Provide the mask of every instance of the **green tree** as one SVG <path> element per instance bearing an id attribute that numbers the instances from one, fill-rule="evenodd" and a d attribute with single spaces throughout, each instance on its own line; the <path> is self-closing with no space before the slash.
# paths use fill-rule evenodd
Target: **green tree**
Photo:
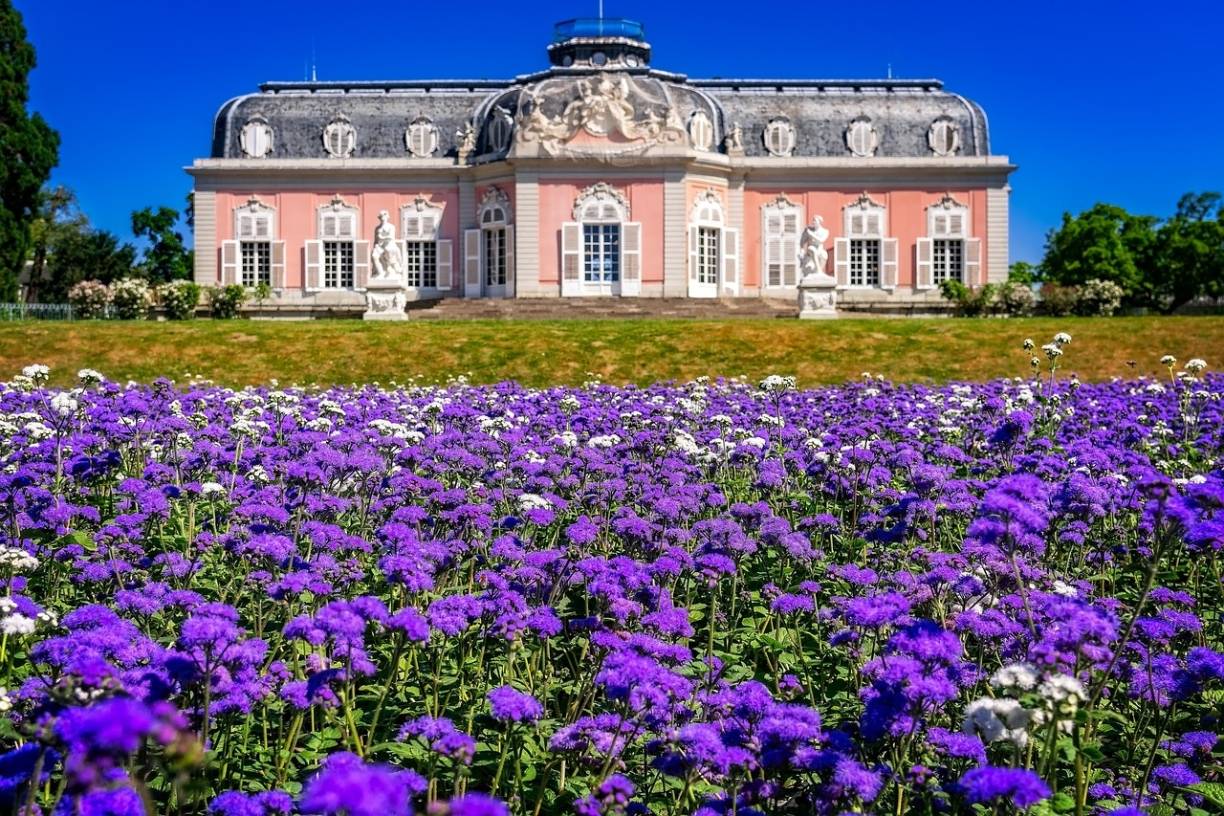
<path id="1" fill-rule="evenodd" d="M 35 50 L 27 40 L 22 18 L 10 0 L 0 0 L 0 301 L 14 301 L 18 298 L 20 276 L 27 260 L 30 243 L 30 227 L 39 204 L 40 193 L 58 159 L 59 135 L 37 114 L 28 112 L 28 77 L 36 62 Z"/>
<path id="2" fill-rule="evenodd" d="M 1158 231 L 1152 269 L 1153 284 L 1163 308 L 1170 311 L 1200 296 L 1224 297 L 1224 209 L 1219 192 L 1203 193 L 1188 193 L 1180 199 L 1175 215 L 1164 223 Z"/>
<path id="3" fill-rule="evenodd" d="M 1128 302 L 1135 304 L 1153 304 L 1156 298 L 1153 282 L 1149 274 L 1157 240 L 1156 226 L 1160 220 L 1152 216 L 1134 215 L 1117 206 L 1099 203 L 1076 217 L 1064 212 L 1060 227 L 1049 232 L 1046 241 L 1046 254 L 1040 266 L 1042 280 L 1062 285 L 1080 285 L 1091 279 L 1109 280 L 1121 286 Z"/>
<path id="4" fill-rule="evenodd" d="M 1008 281 L 1027 285 L 1032 284 L 1040 280 L 1040 270 L 1038 266 L 1025 261 L 1016 261 L 1009 266 Z"/>
<path id="5" fill-rule="evenodd" d="M 49 248 L 45 280 L 41 286 L 40 298 L 44 302 L 67 302 L 67 291 L 75 284 L 83 280 L 96 280 L 108 284 L 131 275 L 136 261 L 136 249 L 130 244 L 121 242 L 118 237 L 109 231 L 93 229 L 87 226 L 83 229 L 62 232 Z"/>
<path id="6" fill-rule="evenodd" d="M 68 188 L 60 186 L 52 189 L 44 189 L 40 194 L 40 202 L 36 216 L 30 226 L 30 269 L 24 299 L 29 302 L 49 302 L 45 288 L 47 281 L 49 255 L 55 246 L 61 243 L 68 235 L 89 229 L 88 218 L 80 212 L 75 194 Z"/>
<path id="7" fill-rule="evenodd" d="M 139 238 L 145 238 L 149 244 L 140 263 L 141 274 L 153 283 L 158 284 L 192 277 L 192 252 L 187 249 L 182 234 L 175 229 L 180 214 L 172 208 L 163 206 L 156 209 L 148 208 L 131 213 L 132 232 Z"/>

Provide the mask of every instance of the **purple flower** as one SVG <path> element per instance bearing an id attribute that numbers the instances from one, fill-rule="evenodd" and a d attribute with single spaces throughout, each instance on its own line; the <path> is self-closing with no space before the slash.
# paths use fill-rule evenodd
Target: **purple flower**
<path id="1" fill-rule="evenodd" d="M 434 816 L 435 812 L 439 816 L 510 816 L 510 811 L 507 805 L 494 797 L 479 793 L 470 793 L 451 800 L 442 808 L 430 811 L 430 816 Z"/>
<path id="2" fill-rule="evenodd" d="M 507 684 L 490 691 L 487 695 L 494 718 L 505 722 L 533 722 L 541 718 L 544 713 L 544 708 L 536 698 L 529 694 L 520 692 Z"/>
<path id="3" fill-rule="evenodd" d="M 209 805 L 209 813 L 218 816 L 290 816 L 293 812 L 293 802 L 289 794 L 279 791 L 270 791 L 251 794 L 247 794 L 236 791 L 227 791 L 217 796 Z"/>
<path id="4" fill-rule="evenodd" d="M 399 770 L 387 765 L 367 764 L 353 753 L 335 753 L 325 759 L 320 771 L 306 783 L 300 802 L 300 809 L 303 814 L 318 814 L 322 816 L 412 816 L 411 799 L 426 789 L 427 783 L 419 774 L 409 770 Z"/>
<path id="5" fill-rule="evenodd" d="M 1038 775 L 1028 769 L 985 766 L 969 770 L 959 779 L 958 786 L 969 803 L 991 803 L 1001 799 L 1007 799 L 1019 808 L 1026 808 L 1050 796 L 1050 789 Z"/>

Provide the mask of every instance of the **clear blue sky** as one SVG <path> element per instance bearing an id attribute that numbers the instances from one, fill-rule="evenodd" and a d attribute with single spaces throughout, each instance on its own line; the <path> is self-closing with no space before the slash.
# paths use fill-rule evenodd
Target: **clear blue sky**
<path id="1" fill-rule="evenodd" d="M 642 20 L 654 49 L 654 66 L 695 76 L 878 77 L 891 65 L 898 77 L 935 77 L 984 105 L 990 119 L 993 149 L 1021 166 L 1012 179 L 1012 260 L 1039 260 L 1045 233 L 1062 215 L 1105 200 L 1138 212 L 1167 215 L 1185 190 L 1224 190 L 1224 88 L 1220 55 L 1224 40 L 1224 13 L 1218 0 L 1152 3 L 1063 0 L 1059 2 L 893 2 L 695 3 L 606 0 L 606 14 Z M 504 78 L 542 68 L 553 21 L 596 14 L 598 0 L 531 2 L 470 2 L 307 0 L 17 0 L 40 62 L 32 77 L 32 103 L 62 134 L 61 162 L 52 180 L 73 187 L 92 222 L 130 238 L 130 211 L 157 203 L 180 207 L 191 185 L 182 168 L 208 152 L 212 115 L 227 98 L 254 90 L 262 80 L 303 79 L 313 46 L 320 79 Z"/>

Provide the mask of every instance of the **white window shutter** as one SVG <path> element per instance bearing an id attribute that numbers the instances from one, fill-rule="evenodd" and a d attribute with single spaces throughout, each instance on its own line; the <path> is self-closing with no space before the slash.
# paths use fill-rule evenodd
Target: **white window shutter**
<path id="1" fill-rule="evenodd" d="M 932 216 L 932 227 L 931 229 L 932 237 L 943 237 L 947 235 L 949 231 L 948 226 L 948 216 L 939 214 Z"/>
<path id="2" fill-rule="evenodd" d="M 837 287 L 844 288 L 849 285 L 850 250 L 850 238 L 837 238 L 834 242 L 834 269 Z"/>
<path id="3" fill-rule="evenodd" d="M 891 290 L 896 288 L 898 279 L 898 238 L 886 238 L 881 240 L 881 286 L 886 289 Z"/>
<path id="4" fill-rule="evenodd" d="M 582 224 L 575 222 L 564 222 L 561 228 L 561 254 L 562 258 L 561 273 L 561 296 L 576 296 L 581 293 L 582 279 Z"/>
<path id="5" fill-rule="evenodd" d="M 857 212 L 850 215 L 848 226 L 848 235 L 855 237 L 864 235 L 866 231 L 865 222 L 865 217 L 861 212 Z"/>
<path id="6" fill-rule="evenodd" d="M 465 260 L 464 297 L 479 297 L 481 289 L 481 248 L 482 230 L 478 229 L 465 230 L 464 237 Z"/>
<path id="7" fill-rule="evenodd" d="M 286 249 L 284 241 L 274 241 L 271 245 L 271 285 L 273 289 L 281 290 L 285 287 L 286 273 Z"/>
<path id="8" fill-rule="evenodd" d="M 782 285 L 784 264 L 782 260 L 783 254 L 781 238 L 776 234 L 767 235 L 763 255 L 765 263 L 765 285 L 769 287 L 776 287 Z"/>
<path id="9" fill-rule="evenodd" d="M 981 276 L 981 240 L 977 238 L 969 238 L 964 240 L 964 280 L 968 285 L 977 286 L 984 282 Z"/>
<path id="10" fill-rule="evenodd" d="M 222 260 L 221 269 L 221 285 L 230 285 L 238 282 L 240 251 L 239 241 L 228 240 L 222 242 L 221 249 Z"/>
<path id="11" fill-rule="evenodd" d="M 933 239 L 928 237 L 921 237 L 917 239 L 916 254 L 916 267 L 915 288 L 919 290 L 926 290 L 933 287 L 932 261 L 933 255 Z"/>
<path id="12" fill-rule="evenodd" d="M 254 217 L 254 231 L 256 239 L 270 239 L 272 234 L 271 225 L 271 216 L 266 214 Z"/>
<path id="13" fill-rule="evenodd" d="M 240 239 L 252 239 L 255 233 L 254 226 L 254 218 L 252 215 L 243 213 L 238 215 L 237 222 L 237 237 Z"/>
<path id="14" fill-rule="evenodd" d="M 723 243 L 722 248 L 722 288 L 734 295 L 738 293 L 739 287 L 739 230 L 732 228 L 723 228 L 722 233 Z"/>
<path id="15" fill-rule="evenodd" d="M 698 275 L 698 227 L 694 226 L 689 226 L 689 279 L 690 285 L 696 284 Z"/>
<path id="16" fill-rule="evenodd" d="M 323 214 L 320 219 L 320 238 L 324 240 L 333 240 L 338 236 L 337 217 L 333 214 Z"/>
<path id="17" fill-rule="evenodd" d="M 355 238 L 355 217 L 351 214 L 343 214 L 336 217 L 337 237 L 343 240 Z"/>
<path id="18" fill-rule="evenodd" d="M 316 292 L 322 289 L 322 241 L 316 240 L 307 240 L 305 246 L 304 289 L 308 292 Z"/>
<path id="19" fill-rule="evenodd" d="M 798 274 L 798 238 L 800 230 L 800 221 L 798 209 L 790 209 L 783 215 L 782 224 L 782 233 L 780 245 L 780 261 L 782 272 L 782 283 L 786 286 L 793 286 L 797 284 Z"/>
<path id="20" fill-rule="evenodd" d="M 437 285 L 439 290 L 448 290 L 452 287 L 453 253 L 453 241 L 448 240 L 437 240 L 436 245 L 437 269 Z"/>
<path id="21" fill-rule="evenodd" d="M 370 270 L 370 241 L 353 241 L 354 270 L 354 289 L 364 289 L 368 282 Z"/>
<path id="22" fill-rule="evenodd" d="M 407 215 L 404 220 L 403 237 L 405 240 L 414 241 L 423 240 L 422 217 L 418 215 Z"/>
<path id="23" fill-rule="evenodd" d="M 621 269 L 622 273 L 621 288 L 621 296 L 639 296 L 641 289 L 642 257 L 641 236 L 641 223 L 633 222 L 627 222 L 622 225 L 621 250 Z"/>

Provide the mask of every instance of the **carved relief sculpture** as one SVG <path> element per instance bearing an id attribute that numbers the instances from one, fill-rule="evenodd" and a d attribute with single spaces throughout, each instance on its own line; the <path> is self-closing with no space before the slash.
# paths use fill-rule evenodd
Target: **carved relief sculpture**
<path id="1" fill-rule="evenodd" d="M 390 220 L 390 213 L 383 209 L 379 214 L 379 224 L 375 231 L 375 238 L 371 256 L 371 280 L 400 280 L 403 276 L 403 260 L 399 246 L 395 238 L 395 229 Z"/>

